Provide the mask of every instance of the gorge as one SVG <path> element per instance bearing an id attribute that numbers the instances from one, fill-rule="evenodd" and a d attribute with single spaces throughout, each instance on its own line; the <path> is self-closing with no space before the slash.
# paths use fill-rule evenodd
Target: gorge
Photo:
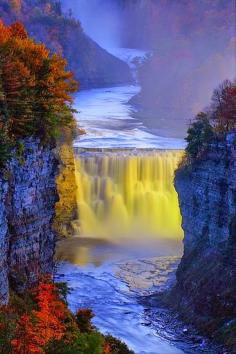
<path id="1" fill-rule="evenodd" d="M 198 334 L 187 336 L 192 330 L 183 334 L 184 323 L 177 321 L 172 327 L 171 323 L 164 325 L 165 317 L 157 304 L 155 308 L 159 313 L 159 325 L 155 320 L 155 315 L 151 315 L 152 320 L 146 315 L 150 307 L 143 305 L 143 298 L 147 299 L 169 289 L 175 281 L 175 273 L 182 254 L 181 242 L 183 235 L 178 201 L 173 182 L 175 169 L 181 158 L 184 141 L 180 139 L 166 139 L 150 132 L 145 126 L 131 116 L 131 107 L 127 103 L 131 94 L 127 87 L 100 89 L 81 92 L 76 99 L 80 109 L 78 116 L 80 126 L 88 132 L 74 142 L 74 155 L 77 190 L 77 219 L 72 222 L 74 237 L 61 240 L 58 244 L 56 257 L 59 262 L 56 280 L 66 281 L 71 289 L 68 299 L 71 308 L 74 312 L 77 308 L 90 307 L 95 311 L 94 324 L 104 333 L 110 333 L 124 340 L 135 353 L 214 353 L 219 350 Z"/>
<path id="2" fill-rule="evenodd" d="M 236 100 L 235 81 L 225 80 L 213 92 L 211 102 L 209 96 L 218 81 L 235 72 L 233 51 L 235 44 L 232 34 L 234 19 L 231 13 L 233 1 L 196 1 L 90 0 L 67 1 L 47 0 L 0 0 L 0 297 L 0 354 L 14 354 L 234 354 L 236 350 L 236 262 Z"/>

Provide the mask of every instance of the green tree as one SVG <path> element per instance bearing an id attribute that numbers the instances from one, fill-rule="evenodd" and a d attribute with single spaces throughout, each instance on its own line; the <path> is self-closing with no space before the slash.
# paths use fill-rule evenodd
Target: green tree
<path id="1" fill-rule="evenodd" d="M 199 154 L 207 143 L 212 140 L 213 136 L 214 138 L 214 133 L 207 114 L 203 112 L 201 112 L 196 116 L 195 120 L 190 126 L 187 132 L 187 136 L 185 139 L 187 142 L 186 152 L 188 157 L 191 159 L 195 159 Z"/>

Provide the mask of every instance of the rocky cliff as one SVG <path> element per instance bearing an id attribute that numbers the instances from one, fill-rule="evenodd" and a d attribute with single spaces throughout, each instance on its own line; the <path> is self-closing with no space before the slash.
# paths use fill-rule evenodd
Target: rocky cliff
<path id="1" fill-rule="evenodd" d="M 55 240 L 55 235 L 52 229 L 52 225 L 54 216 L 54 206 L 57 200 L 55 178 L 57 171 L 57 161 L 51 148 L 43 148 L 38 141 L 28 140 L 22 145 L 21 154 L 11 159 L 4 173 L 0 178 L 0 261 L 0 298 L 1 302 L 7 302 L 9 293 L 9 286 L 15 290 L 21 292 L 36 281 L 40 273 L 52 272 L 53 268 L 53 260 Z"/>
<path id="2" fill-rule="evenodd" d="M 202 157 L 189 166 L 180 167 L 176 174 L 175 184 L 179 197 L 180 207 L 183 219 L 184 239 L 184 254 L 177 272 L 177 284 L 172 293 L 174 304 L 188 321 L 195 324 L 200 329 L 225 343 L 232 350 L 236 350 L 236 225 L 236 153 L 235 146 L 226 142 L 212 144 Z"/>
<path id="3" fill-rule="evenodd" d="M 6 196 L 8 189 L 8 185 L 2 175 L 0 178 L 0 302 L 4 302 L 3 303 L 7 302 L 8 298 L 8 280 L 7 263 L 8 243 L 8 229 L 6 215 L 6 210 L 5 206 Z"/>

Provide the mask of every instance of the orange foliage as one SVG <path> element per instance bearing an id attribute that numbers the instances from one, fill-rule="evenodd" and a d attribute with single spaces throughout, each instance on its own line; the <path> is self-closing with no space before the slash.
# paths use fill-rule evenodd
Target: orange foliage
<path id="1" fill-rule="evenodd" d="M 109 343 L 105 342 L 105 343 L 103 347 L 103 354 L 112 354 L 112 349 Z"/>
<path id="2" fill-rule="evenodd" d="M 65 318 L 67 310 L 65 304 L 61 300 L 58 295 L 56 287 L 53 283 L 40 283 L 36 290 L 37 292 L 36 298 L 39 309 L 36 311 L 32 311 L 37 323 L 35 327 L 36 331 L 43 337 L 45 344 L 53 339 L 60 340 L 63 336 L 65 332 L 65 327 L 63 324 L 63 319 Z"/>
<path id="3" fill-rule="evenodd" d="M 26 31 L 22 23 L 18 22 L 16 22 L 12 24 L 9 28 L 10 35 L 11 37 L 15 37 L 23 39 L 27 39 L 28 36 Z"/>
<path id="4" fill-rule="evenodd" d="M 21 0 L 10 0 L 10 4 L 15 11 L 16 13 L 20 13 L 22 5 L 22 4 Z"/>
<path id="5" fill-rule="evenodd" d="M 38 287 L 33 290 L 37 306 L 37 310 L 33 310 L 30 315 L 25 314 L 21 316 L 17 323 L 15 337 L 12 341 L 12 346 L 14 350 L 14 353 L 19 354 L 44 353 L 43 348 L 52 340 L 59 340 L 64 336 L 66 328 L 63 322 L 67 314 L 67 309 L 65 303 L 60 298 L 56 286 L 51 282 L 46 279 L 46 282 L 42 281 L 39 283 Z"/>
<path id="6" fill-rule="evenodd" d="M 51 55 L 49 50 L 42 44 L 36 44 L 33 40 L 29 38 L 25 29 L 21 23 L 17 22 L 9 26 L 5 26 L 0 20 L 0 90 L 2 93 L 3 104 L 8 108 L 8 122 L 7 131 L 10 137 L 14 139 L 30 135 L 35 135 L 48 140 L 56 135 L 56 130 L 66 125 L 71 122 L 73 109 L 71 108 L 72 98 L 70 94 L 77 91 L 78 86 L 73 77 L 72 73 L 65 70 L 67 64 L 65 60 L 56 54 Z"/>
<path id="7" fill-rule="evenodd" d="M 39 346 L 44 343 L 39 339 L 41 338 L 40 333 L 36 333 L 35 328 L 32 322 L 32 318 L 29 316 L 25 314 L 25 315 L 21 316 L 17 324 L 16 332 L 15 336 L 16 338 L 12 340 L 12 342 L 13 352 L 17 354 L 26 354 L 43 353 L 43 349 Z"/>
<path id="8" fill-rule="evenodd" d="M 216 124 L 216 128 L 220 131 L 225 132 L 234 130 L 236 127 L 236 81 L 232 82 L 225 80 L 216 90 L 215 88 L 212 98 L 212 102 L 211 106 L 212 112 L 212 117 Z"/>

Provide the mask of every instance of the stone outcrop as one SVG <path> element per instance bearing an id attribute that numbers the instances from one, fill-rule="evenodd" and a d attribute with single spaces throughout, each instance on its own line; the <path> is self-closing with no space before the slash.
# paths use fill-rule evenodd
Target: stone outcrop
<path id="1" fill-rule="evenodd" d="M 181 312 L 185 319 L 193 323 L 200 329 L 225 343 L 232 350 L 236 350 L 236 225 L 236 152 L 234 144 L 230 144 L 224 142 L 212 144 L 200 158 L 189 166 L 180 167 L 176 174 L 175 185 L 178 193 L 181 212 L 183 220 L 182 224 L 184 232 L 184 254 L 177 272 L 177 283 L 172 292 L 172 302 Z"/>
<path id="2" fill-rule="evenodd" d="M 1 302 L 7 302 L 9 290 L 9 286 L 15 290 L 21 292 L 27 287 L 34 284 L 40 273 L 52 272 L 55 241 L 55 235 L 52 228 L 54 213 L 54 206 L 58 198 L 57 197 L 55 179 L 57 171 L 57 160 L 52 149 L 43 147 L 39 144 L 39 141 L 30 140 L 24 141 L 21 155 L 11 159 L 4 173 L 6 175 L 0 178 L 0 189 L 1 193 L 0 202 L 0 244 L 1 248 L 0 252 L 1 256 L 0 263 L 0 290 Z"/>
<path id="3" fill-rule="evenodd" d="M 77 202 L 76 198 L 77 186 L 75 178 L 75 173 L 74 152 L 73 150 L 72 141 L 68 140 L 64 140 L 58 147 L 58 152 L 60 164 L 59 172 L 56 181 L 59 198 L 58 202 L 56 204 L 56 214 L 54 222 L 54 227 L 60 237 L 66 237 L 74 235 L 73 221 L 77 218 Z"/>

